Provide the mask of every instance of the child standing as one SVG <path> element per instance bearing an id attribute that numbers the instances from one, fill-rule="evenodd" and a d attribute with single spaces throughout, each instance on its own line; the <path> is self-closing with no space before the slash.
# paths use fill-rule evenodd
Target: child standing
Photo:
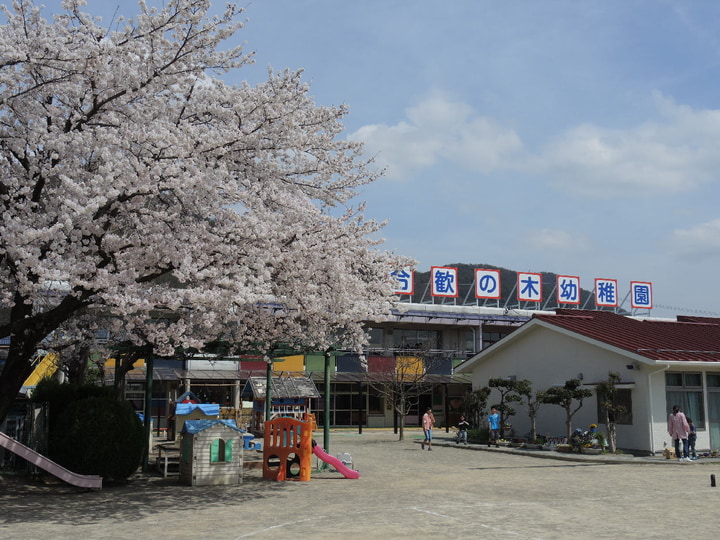
<path id="1" fill-rule="evenodd" d="M 697 459 L 696 448 L 695 449 L 697 436 L 696 431 L 696 427 L 693 422 L 691 418 L 686 418 L 690 429 L 688 436 L 689 455 L 690 459 L 695 460 Z"/>
<path id="2" fill-rule="evenodd" d="M 457 425 L 458 429 L 458 433 L 456 438 L 456 442 L 458 445 L 461 441 L 467 446 L 467 432 L 469 428 L 469 424 L 466 419 L 464 415 L 461 415 L 460 420 Z"/>
<path id="3" fill-rule="evenodd" d="M 496 447 L 499 447 L 498 441 L 501 437 L 500 428 L 500 423 L 501 419 L 500 415 L 495 407 L 491 407 L 491 413 L 488 417 L 489 436 L 488 443 L 488 448 L 494 443 Z"/>
<path id="4" fill-rule="evenodd" d="M 422 425 L 424 433 L 424 439 L 421 443 L 421 448 L 423 451 L 426 443 L 428 446 L 428 450 L 432 452 L 432 429 L 434 426 L 435 421 L 434 416 L 430 407 L 428 407 L 426 412 L 423 416 L 422 421 Z"/>

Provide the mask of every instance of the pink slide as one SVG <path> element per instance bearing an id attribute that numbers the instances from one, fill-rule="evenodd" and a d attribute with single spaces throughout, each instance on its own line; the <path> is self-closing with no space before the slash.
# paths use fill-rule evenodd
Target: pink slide
<path id="1" fill-rule="evenodd" d="M 318 458 L 332 466 L 346 478 L 351 479 L 358 479 L 360 475 L 358 471 L 348 468 L 338 459 L 324 452 L 324 450 L 318 445 L 313 445 L 313 452 Z"/>
<path id="2" fill-rule="evenodd" d="M 58 478 L 72 485 L 83 488 L 98 490 L 102 488 L 102 477 L 76 474 L 68 470 L 15 440 L 0 431 L 0 445 L 38 467 Z"/>

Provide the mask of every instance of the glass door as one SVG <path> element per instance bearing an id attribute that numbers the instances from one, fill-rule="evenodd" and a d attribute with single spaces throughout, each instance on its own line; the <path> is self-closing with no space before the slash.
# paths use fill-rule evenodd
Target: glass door
<path id="1" fill-rule="evenodd" d="M 720 374 L 707 374 L 708 402 L 708 425 L 710 446 L 711 450 L 720 448 Z"/>

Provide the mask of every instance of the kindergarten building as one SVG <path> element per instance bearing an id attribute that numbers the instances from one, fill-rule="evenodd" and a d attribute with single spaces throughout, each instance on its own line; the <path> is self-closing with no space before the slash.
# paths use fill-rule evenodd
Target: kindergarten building
<path id="1" fill-rule="evenodd" d="M 386 320 L 366 322 L 369 344 L 363 355 L 344 351 L 333 351 L 328 358 L 330 381 L 330 427 L 391 428 L 399 424 L 387 396 L 373 388 L 367 381 L 397 374 L 398 366 L 413 365 L 422 375 L 421 393 L 404 419 L 405 426 L 419 426 L 422 413 L 428 406 L 433 408 L 438 426 L 454 425 L 461 413 L 462 398 L 470 389 L 470 376 L 455 374 L 455 367 L 489 344 L 507 335 L 530 317 L 533 311 L 515 310 L 510 313 L 501 308 L 494 307 L 399 303 Z M 191 391 L 204 403 L 218 403 L 221 418 L 235 419 L 238 426 L 249 426 L 252 420 L 254 402 L 242 398 L 242 391 L 250 377 L 267 377 L 268 363 L 255 357 L 224 357 L 209 355 L 199 355 L 192 358 L 152 360 L 153 380 L 152 414 L 155 430 L 166 429 L 171 404 L 184 392 Z M 321 396 L 311 398 L 310 407 L 321 427 L 325 420 L 325 354 L 317 353 L 280 356 L 272 359 L 272 377 L 310 377 Z M 126 377 L 125 396 L 138 411 L 144 410 L 147 363 L 139 361 Z M 113 384 L 115 361 L 108 361 L 105 372 L 106 384 Z"/>
<path id="2" fill-rule="evenodd" d="M 568 379 L 580 379 L 584 387 L 594 391 L 599 382 L 608 378 L 609 372 L 617 372 L 620 376 L 618 398 L 627 411 L 616 420 L 618 448 L 656 455 L 672 443 L 667 433 L 667 418 L 673 406 L 678 405 L 697 427 L 697 450 L 720 448 L 720 318 L 678 316 L 676 320 L 655 320 L 624 316 L 607 311 L 571 310 L 559 309 L 553 314 L 537 314 L 506 338 L 473 356 L 455 369 L 457 373 L 472 374 L 472 388 L 486 387 L 489 378 L 511 378 L 531 381 L 534 390 L 543 390 L 553 386 L 562 386 Z M 537 432 L 542 435 L 565 436 L 565 411 L 557 405 L 541 405 L 537 417 Z M 602 430 L 603 417 L 597 395 L 595 391 L 573 418 L 573 426 L 586 429 L 590 423 L 598 424 Z M 517 407 L 518 411 L 511 421 L 516 437 L 529 432 L 529 420 L 524 407 Z"/>
<path id="3" fill-rule="evenodd" d="M 204 403 L 218 404 L 220 419 L 234 419 L 240 427 L 250 425 L 253 403 L 242 399 L 241 390 L 252 377 L 276 377 L 308 377 L 315 383 L 321 397 L 311 398 L 309 407 L 322 427 L 325 420 L 325 395 L 330 394 L 328 416 L 331 427 L 396 427 L 401 421 L 407 426 L 419 426 L 421 414 L 427 407 L 432 407 L 439 427 L 453 425 L 462 411 L 462 398 L 470 388 L 470 371 L 457 367 L 507 336 L 536 315 L 551 314 L 547 306 L 588 303 L 590 294 L 580 288 L 579 277 L 559 276 L 551 282 L 539 273 L 518 273 L 512 280 L 493 269 L 474 269 L 474 278 L 466 279 L 454 267 L 432 267 L 429 280 L 425 285 L 414 282 L 412 270 L 395 275 L 404 289 L 396 291 L 399 299 L 389 315 L 381 320 L 365 321 L 369 344 L 362 355 L 345 351 L 331 351 L 327 358 L 324 353 L 274 355 L 269 366 L 263 359 L 249 356 L 229 357 L 202 355 L 172 359 L 139 360 L 125 378 L 125 396 L 139 412 L 145 410 L 147 380 L 152 380 L 151 416 L 155 430 L 167 429 L 173 403 L 185 392 L 191 391 Z M 376 387 L 383 381 L 395 379 L 400 381 L 408 388 L 417 388 L 417 400 L 404 418 L 395 417 L 390 397 Z M 596 306 L 601 309 L 619 309 L 608 300 L 618 296 L 617 280 L 596 280 Z M 652 304 L 651 283 L 632 282 L 633 308 L 650 308 Z M 105 384 L 114 384 L 114 360 L 106 363 Z M 511 292 L 501 292 L 500 282 L 514 284 Z M 416 287 L 425 291 L 419 296 L 413 292 Z M 517 301 L 509 299 L 516 292 Z"/>

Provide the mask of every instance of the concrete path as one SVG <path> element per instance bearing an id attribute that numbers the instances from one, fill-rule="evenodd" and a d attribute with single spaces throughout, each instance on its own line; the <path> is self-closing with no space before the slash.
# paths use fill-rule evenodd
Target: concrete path
<path id="1" fill-rule="evenodd" d="M 261 469 L 247 469 L 243 485 L 193 488 L 153 475 L 138 476 L 127 486 L 105 486 L 101 492 L 83 492 L 65 485 L 44 486 L 0 478 L 0 537 L 30 539 L 220 539 L 444 538 L 453 537 L 507 539 L 648 538 L 686 537 L 700 539 L 717 537 L 720 488 L 711 487 L 710 474 L 720 475 L 720 459 L 683 464 L 658 458 L 580 456 L 479 447 L 459 447 L 440 434 L 431 452 L 420 450 L 420 431 L 407 429 L 405 441 L 398 442 L 391 431 L 365 431 L 361 436 L 354 432 L 332 432 L 330 453 L 350 452 L 361 479 L 349 481 L 333 471 L 314 472 L 311 482 L 275 482 L 262 480 Z M 322 432 L 316 432 L 317 441 L 322 443 Z"/>

